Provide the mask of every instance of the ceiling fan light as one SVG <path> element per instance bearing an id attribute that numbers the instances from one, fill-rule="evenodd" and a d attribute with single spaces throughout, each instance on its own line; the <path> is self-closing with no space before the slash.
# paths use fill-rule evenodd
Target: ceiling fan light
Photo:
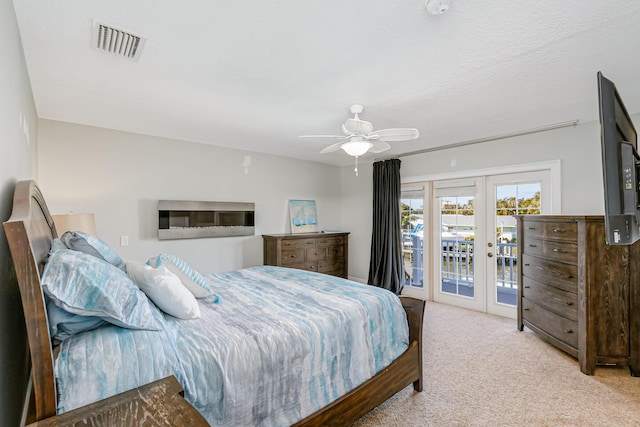
<path id="1" fill-rule="evenodd" d="M 450 7 L 451 0 L 426 0 L 425 6 L 429 13 L 433 15 L 439 15 L 445 13 Z"/>
<path id="2" fill-rule="evenodd" d="M 367 141 L 350 141 L 341 145 L 341 147 L 347 154 L 355 157 L 364 155 L 372 146 L 373 144 Z"/>

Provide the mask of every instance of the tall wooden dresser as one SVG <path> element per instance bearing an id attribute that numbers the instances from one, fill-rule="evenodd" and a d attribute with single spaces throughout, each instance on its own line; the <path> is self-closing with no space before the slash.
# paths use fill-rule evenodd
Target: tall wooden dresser
<path id="1" fill-rule="evenodd" d="M 348 278 L 348 232 L 333 232 L 331 233 L 310 233 L 263 235 L 264 264 L 307 270 L 328 274 L 344 278 Z"/>
<path id="2" fill-rule="evenodd" d="M 518 254 L 518 328 L 528 327 L 544 340 L 577 358 L 582 372 L 593 376 L 596 365 L 613 364 L 629 366 L 632 375 L 640 377 L 640 242 L 629 246 L 608 246 L 605 241 L 604 217 L 600 216 L 559 216 L 534 215 L 530 216 L 517 216 Z"/>

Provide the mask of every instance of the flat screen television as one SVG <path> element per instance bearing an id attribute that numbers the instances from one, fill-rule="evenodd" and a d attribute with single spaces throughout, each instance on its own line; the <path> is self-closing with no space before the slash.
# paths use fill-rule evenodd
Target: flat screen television
<path id="1" fill-rule="evenodd" d="M 637 151 L 637 133 L 634 126 L 614 83 L 598 72 L 599 112 L 601 135 L 601 144 L 604 186 L 606 242 L 611 245 L 626 245 L 631 244 L 640 239 L 640 217 L 639 196 L 640 158 Z"/>

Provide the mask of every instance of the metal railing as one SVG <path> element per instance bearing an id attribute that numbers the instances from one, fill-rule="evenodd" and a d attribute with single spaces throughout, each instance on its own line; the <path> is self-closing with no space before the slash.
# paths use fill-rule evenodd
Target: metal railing
<path id="1" fill-rule="evenodd" d="M 454 281 L 469 286 L 473 286 L 474 278 L 474 242 L 465 240 L 441 239 L 441 276 L 442 280 Z M 517 286 L 517 243 L 497 243 L 494 252 L 497 265 L 496 280 L 498 286 L 515 290 Z M 423 239 L 419 236 L 414 236 L 409 239 L 405 239 L 406 243 L 404 247 L 406 271 L 405 276 L 407 284 L 419 287 L 423 286 Z"/>

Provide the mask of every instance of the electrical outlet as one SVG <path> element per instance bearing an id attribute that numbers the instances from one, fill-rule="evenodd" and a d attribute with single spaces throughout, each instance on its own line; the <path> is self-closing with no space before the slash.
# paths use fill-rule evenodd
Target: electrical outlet
<path id="1" fill-rule="evenodd" d="M 125 247 L 129 245 L 129 240 L 128 236 L 121 236 L 120 239 L 120 246 Z"/>

